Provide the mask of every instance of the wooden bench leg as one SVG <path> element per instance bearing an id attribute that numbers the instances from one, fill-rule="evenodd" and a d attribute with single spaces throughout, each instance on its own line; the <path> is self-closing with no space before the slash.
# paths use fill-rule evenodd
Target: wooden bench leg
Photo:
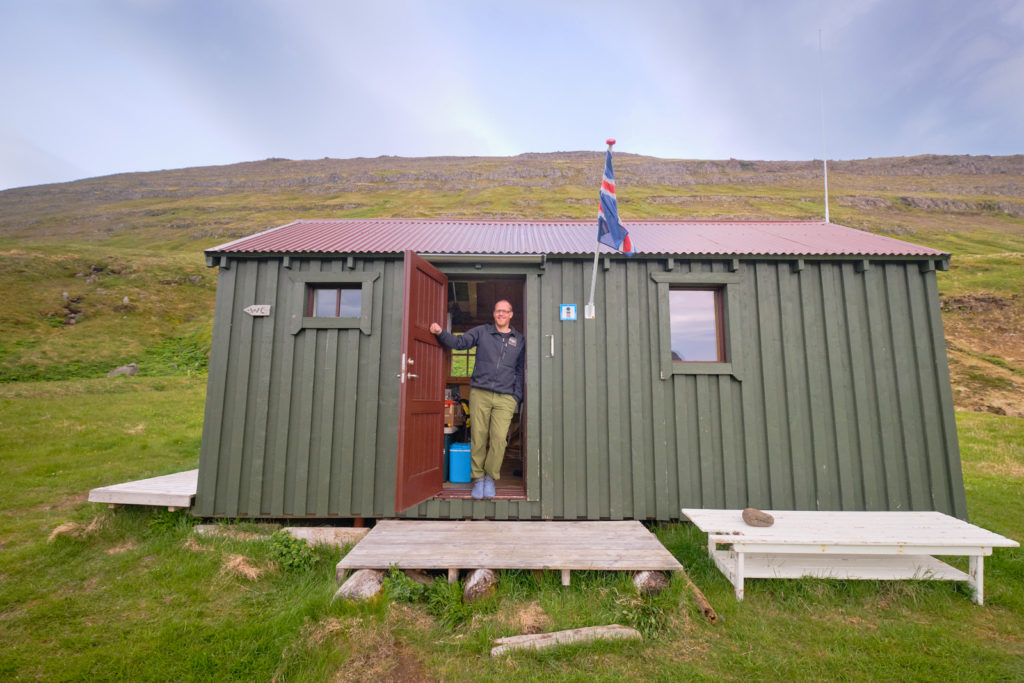
<path id="1" fill-rule="evenodd" d="M 983 565 L 984 559 L 982 555 L 971 555 L 969 558 L 969 575 L 968 584 L 974 589 L 974 601 L 979 605 L 983 605 Z"/>
<path id="2" fill-rule="evenodd" d="M 741 601 L 744 599 L 744 552 L 735 552 L 735 578 L 734 583 L 736 600 Z"/>

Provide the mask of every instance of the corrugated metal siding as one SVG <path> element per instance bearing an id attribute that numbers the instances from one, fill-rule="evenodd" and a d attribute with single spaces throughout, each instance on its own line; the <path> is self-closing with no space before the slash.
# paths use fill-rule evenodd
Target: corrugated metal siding
<path id="1" fill-rule="evenodd" d="M 967 517 L 934 271 L 922 272 L 917 263 L 875 262 L 862 273 L 852 262 L 808 262 L 799 270 L 778 261 L 741 261 L 728 305 L 737 307 L 734 358 L 739 375 L 661 375 L 660 329 L 666 322 L 652 274 L 666 271 L 666 260 L 614 260 L 598 271 L 597 320 L 559 323 L 558 304 L 585 301 L 590 282 L 590 262 L 550 260 L 542 275 L 527 275 L 528 354 L 526 455 L 531 501 L 429 501 L 406 512 L 409 517 L 454 518 L 674 519 L 683 507 L 755 507 L 785 509 L 932 509 Z M 401 310 L 401 262 L 394 259 L 356 260 L 356 270 L 382 271 L 375 290 L 373 335 L 353 330 L 305 330 L 293 336 L 280 323 L 288 317 L 287 276 L 276 259 L 233 259 L 230 269 L 220 271 L 197 514 L 231 516 L 393 516 L 398 347 Z M 675 272 L 723 272 L 725 262 L 675 260 Z M 277 305 L 271 318 L 251 318 L 240 310 L 253 302 Z M 341 269 L 329 260 L 292 259 L 297 270 Z M 549 357 L 549 335 L 555 336 L 555 356 Z"/>
<path id="2" fill-rule="evenodd" d="M 206 253 L 289 254 L 364 253 L 374 254 L 401 253 L 408 249 L 421 253 L 448 254 L 592 254 L 596 239 L 596 221 L 526 221 L 407 219 L 350 219 L 346 220 L 301 220 L 209 249 Z M 638 254 L 695 255 L 766 255 L 805 256 L 809 255 L 918 256 L 947 257 L 947 253 L 894 239 L 821 221 L 641 221 L 625 223 Z M 602 252 L 615 253 L 602 245 Z"/>

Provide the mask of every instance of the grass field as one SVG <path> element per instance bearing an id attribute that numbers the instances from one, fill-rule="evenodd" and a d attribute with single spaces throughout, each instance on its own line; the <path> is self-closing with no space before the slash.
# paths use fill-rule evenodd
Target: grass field
<path id="1" fill-rule="evenodd" d="M 687 524 L 654 527 L 664 544 L 682 561 L 722 618 L 715 626 L 701 619 L 679 581 L 657 598 L 638 598 L 624 574 L 576 573 L 571 587 L 563 588 L 556 573 L 503 572 L 497 595 L 485 604 L 466 608 L 442 580 L 416 602 L 399 592 L 365 605 L 332 604 L 333 567 L 342 552 L 320 548 L 298 567 L 276 558 L 272 524 L 235 523 L 226 537 L 195 536 L 188 514 L 132 508 L 114 510 L 84 501 L 88 488 L 196 467 L 206 377 L 142 377 L 0 384 L 0 618 L 0 677 L 9 680 L 534 680 L 846 680 L 1003 681 L 1024 679 L 1024 553 L 1000 548 L 985 563 L 986 605 L 976 606 L 964 586 L 935 582 L 749 581 L 746 601 L 735 603 L 731 587 L 706 557 L 703 536 Z M 958 414 L 970 521 L 1023 541 L 1024 420 L 979 413 Z M 492 660 L 488 655 L 492 638 L 529 631 L 542 631 L 612 623 L 635 625 L 645 634 L 644 642 L 580 646 Z"/>

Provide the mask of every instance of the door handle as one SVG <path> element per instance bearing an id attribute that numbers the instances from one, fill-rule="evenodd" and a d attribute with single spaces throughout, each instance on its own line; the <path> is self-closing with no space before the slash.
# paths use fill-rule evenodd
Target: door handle
<path id="1" fill-rule="evenodd" d="M 550 353 L 545 357 L 550 358 L 555 357 L 555 335 L 553 334 L 544 335 L 549 337 L 550 343 Z"/>

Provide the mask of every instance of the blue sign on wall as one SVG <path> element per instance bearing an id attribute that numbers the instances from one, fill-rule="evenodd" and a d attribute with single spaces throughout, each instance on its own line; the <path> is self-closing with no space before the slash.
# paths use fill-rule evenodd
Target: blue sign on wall
<path id="1" fill-rule="evenodd" d="M 577 308 L 576 304 L 562 304 L 560 307 L 560 321 L 577 321 Z"/>

